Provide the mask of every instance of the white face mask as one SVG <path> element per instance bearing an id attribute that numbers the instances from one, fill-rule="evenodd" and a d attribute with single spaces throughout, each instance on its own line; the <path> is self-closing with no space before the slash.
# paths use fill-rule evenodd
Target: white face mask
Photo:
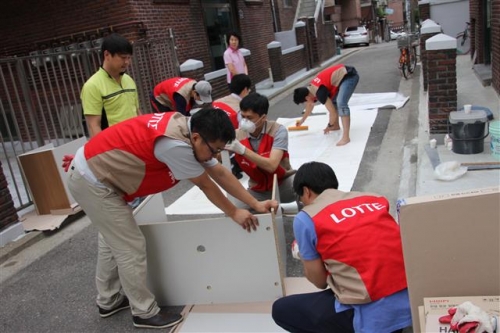
<path id="1" fill-rule="evenodd" d="M 196 104 L 198 105 L 202 105 L 205 103 L 203 101 L 199 100 L 195 100 Z"/>
<path id="2" fill-rule="evenodd" d="M 256 129 L 255 123 L 245 118 L 242 118 L 240 121 L 239 125 L 239 129 L 249 133 L 253 133 Z"/>

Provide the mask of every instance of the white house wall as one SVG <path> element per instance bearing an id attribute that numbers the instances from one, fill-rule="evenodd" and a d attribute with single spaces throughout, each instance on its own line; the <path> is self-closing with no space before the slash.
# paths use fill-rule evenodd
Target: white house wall
<path id="1" fill-rule="evenodd" d="M 443 33 L 449 36 L 454 37 L 465 29 L 465 22 L 468 22 L 470 18 L 469 13 L 469 0 L 464 0 L 446 1 L 440 0 L 442 1 L 430 1 L 430 18 L 442 27 Z"/>

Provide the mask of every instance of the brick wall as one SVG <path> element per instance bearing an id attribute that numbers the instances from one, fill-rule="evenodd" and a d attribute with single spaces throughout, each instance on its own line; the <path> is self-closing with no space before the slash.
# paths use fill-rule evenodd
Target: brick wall
<path id="1" fill-rule="evenodd" d="M 282 61 L 284 64 L 285 78 L 301 70 L 306 68 L 307 64 L 306 63 L 306 57 L 305 48 L 292 52 L 286 54 L 282 56 Z"/>
<path id="2" fill-rule="evenodd" d="M 439 33 L 425 33 L 427 34 L 422 34 L 420 38 L 420 52 L 421 56 L 420 56 L 422 68 L 423 76 L 423 85 L 424 91 L 427 91 L 428 85 L 428 73 L 427 66 L 428 68 L 427 58 L 427 54 L 425 46 L 426 41 L 430 38 L 438 34 Z"/>
<path id="3" fill-rule="evenodd" d="M 426 3 L 419 5 L 420 18 L 421 22 L 426 21 L 424 20 L 430 19 L 430 3 Z"/>
<path id="4" fill-rule="evenodd" d="M 201 6 L 197 1 L 182 3 L 154 3 L 150 0 L 120 0 L 108 1 L 96 0 L 90 1 L 86 0 L 39 2 L 32 3 L 27 1 L 4 0 L 0 14 L 0 30 L 5 36 L 9 36 L 0 49 L 0 55 L 24 55 L 36 49 L 40 41 L 61 36 L 76 36 L 80 32 L 87 31 L 86 39 L 91 39 L 88 34 L 94 34 L 97 39 L 109 27 L 133 41 L 142 36 L 149 38 L 164 37 L 168 35 L 168 28 L 173 28 L 176 40 L 179 63 L 189 59 L 203 60 L 205 72 L 210 71 L 209 45 Z M 252 57 L 248 63 L 249 73 L 255 83 L 266 79 L 269 66 L 266 45 L 274 39 L 270 4 L 267 0 L 254 5 L 243 0 L 237 0 L 235 11 L 243 16 L 239 21 L 244 47 L 251 51 Z M 122 26 L 131 22 L 140 22 L 143 26 L 127 30 Z M 140 35 L 141 29 L 146 29 L 146 34 Z"/>
<path id="5" fill-rule="evenodd" d="M 189 59 L 194 59 L 202 61 L 204 65 L 203 72 L 211 71 L 210 53 L 206 30 L 203 21 L 203 14 L 199 2 L 175 3 L 154 3 L 151 1 L 144 0 L 140 1 L 133 1 L 134 5 L 132 10 L 135 19 L 145 23 L 148 29 L 147 38 L 168 37 L 168 28 L 173 28 L 177 50 L 178 59 L 180 64 Z M 194 24 L 185 24 L 191 22 Z"/>
<path id="6" fill-rule="evenodd" d="M 351 26 L 357 26 L 362 18 L 363 18 L 361 13 L 360 0 L 351 1 L 342 1 L 341 6 L 342 4 L 342 22 L 341 24 L 342 28 L 342 32 L 344 32 L 346 27 Z"/>
<path id="7" fill-rule="evenodd" d="M 293 28 L 296 10 L 298 4 L 298 0 L 291 0 L 292 7 L 284 7 L 284 0 L 272 0 L 277 8 L 278 21 L 279 23 L 278 27 L 278 31 L 283 31 L 292 30 Z"/>
<path id="8" fill-rule="evenodd" d="M 318 45 L 318 41 L 316 37 L 315 31 L 316 31 L 314 18 L 306 18 L 308 19 L 303 19 L 306 24 L 306 34 L 308 41 L 307 45 L 308 49 L 307 51 L 310 58 L 311 67 L 315 67 L 319 65 L 320 58 Z"/>
<path id="9" fill-rule="evenodd" d="M 316 25 L 317 27 L 317 32 L 319 60 L 321 62 L 325 61 L 336 55 L 335 38 L 333 26 L 333 22 L 321 23 L 324 21 L 319 19 Z"/>
<path id="10" fill-rule="evenodd" d="M 397 23 L 399 24 L 403 22 L 403 1 L 401 0 L 390 0 L 392 1 L 388 1 L 388 8 L 390 8 L 394 10 L 393 14 L 389 15 L 386 17 L 388 21 L 393 23 Z"/>
<path id="11" fill-rule="evenodd" d="M 268 48 L 268 50 L 269 58 L 272 59 L 271 65 L 271 69 L 274 83 L 275 82 L 280 82 L 285 80 L 286 79 L 285 68 L 285 64 L 282 57 L 282 50 L 281 46 L 273 45 L 272 47 Z"/>
<path id="12" fill-rule="evenodd" d="M 240 19 L 240 23 L 242 38 L 244 42 L 244 47 L 251 51 L 251 56 L 247 64 L 249 68 L 249 74 L 254 84 L 268 78 L 268 70 L 270 67 L 270 62 L 267 50 L 267 45 L 274 40 L 274 33 L 272 25 L 272 15 L 270 1 L 264 1 L 258 5 L 248 5 L 242 0 L 237 0 L 237 8 L 242 10 L 244 18 Z"/>
<path id="13" fill-rule="evenodd" d="M 4 36 L 9 36 L 2 44 L 0 55 L 24 55 L 36 49 L 38 42 L 50 40 L 50 38 L 72 34 L 78 35 L 78 32 L 88 31 L 95 29 L 87 34 L 86 38 L 93 34 L 96 38 L 100 37 L 97 28 L 116 25 L 122 23 L 131 22 L 136 20 L 130 1 L 98 1 L 76 0 L 71 1 L 57 0 L 48 2 L 44 1 L 27 1 L 3 0 L 0 15 L 0 30 Z"/>
<path id="14" fill-rule="evenodd" d="M 312 68 L 311 60 L 309 56 L 309 49 L 307 45 L 307 33 L 306 26 L 301 26 L 303 27 L 296 27 L 295 30 L 297 42 L 297 45 L 304 45 L 304 55 L 305 59 L 304 60 L 306 63 L 306 69 L 308 70 Z"/>
<path id="15" fill-rule="evenodd" d="M 428 94 L 429 127 L 431 134 L 447 133 L 447 122 L 450 112 L 457 110 L 457 97 L 456 64 L 456 49 L 447 49 L 443 50 L 427 50 Z"/>
<path id="16" fill-rule="evenodd" d="M 18 216 L 12 200 L 12 198 L 8 186 L 7 181 L 2 168 L 2 164 L 0 161 L 0 230 L 9 225 L 18 221 Z"/>
<path id="17" fill-rule="evenodd" d="M 306 68 L 307 64 L 305 55 L 306 53 L 305 48 L 283 54 L 281 47 L 276 45 L 272 45 L 268 50 L 269 56 L 273 60 L 271 64 L 272 73 L 274 82 L 281 82 L 285 80 L 289 76 L 301 70 Z"/>
<path id="18" fill-rule="evenodd" d="M 485 36 L 483 27 L 486 14 L 483 9 L 482 1 L 478 0 L 469 0 L 470 21 L 471 57 L 475 54 L 476 58 L 476 63 L 485 63 L 484 44 Z M 492 41 L 491 50 L 492 85 L 496 92 L 500 95 L 500 1 L 491 1 L 491 43 Z"/>
<path id="19" fill-rule="evenodd" d="M 480 1 L 478 0 L 469 0 L 470 25 L 469 27 L 470 31 L 470 35 L 471 41 L 470 40 L 471 49 L 470 53 L 471 55 L 475 54 L 475 53 L 478 48 L 478 44 L 477 46 L 478 39 L 476 35 L 477 26 L 475 23 L 478 18 L 480 14 Z"/>
<path id="20" fill-rule="evenodd" d="M 491 61 L 492 67 L 492 86 L 500 96 L 500 1 L 491 1 L 492 6 L 491 13 L 491 23 L 492 57 Z"/>

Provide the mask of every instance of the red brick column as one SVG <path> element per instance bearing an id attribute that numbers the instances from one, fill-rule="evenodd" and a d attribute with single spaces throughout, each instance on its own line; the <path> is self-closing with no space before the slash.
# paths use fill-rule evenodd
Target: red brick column
<path id="1" fill-rule="evenodd" d="M 429 18 L 428 20 L 424 21 L 421 28 L 420 45 L 420 55 L 423 77 L 423 83 L 424 91 L 427 91 L 428 86 L 427 67 L 427 54 L 425 45 L 427 40 L 432 37 L 440 33 L 442 28 Z"/>
<path id="2" fill-rule="evenodd" d="M 497 1 L 495 5 L 492 4 L 491 21 L 491 25 L 492 57 L 491 61 L 492 73 L 492 86 L 500 96 L 500 3 Z"/>
<path id="3" fill-rule="evenodd" d="M 3 171 L 1 161 L 0 164 L 0 230 L 18 221 L 19 219 L 9 190 L 7 181 Z"/>
<path id="4" fill-rule="evenodd" d="M 305 53 L 307 55 L 309 51 L 308 50 L 307 38 L 306 31 L 306 25 L 304 21 L 298 21 L 295 25 L 295 31 L 297 43 L 297 45 L 304 45 Z M 305 61 L 307 70 L 311 69 L 312 67 L 308 56 Z"/>
<path id="5" fill-rule="evenodd" d="M 284 81 L 286 78 L 282 56 L 281 43 L 274 41 L 267 45 L 273 78 L 273 82 L 277 82 Z"/>
<path id="6" fill-rule="evenodd" d="M 425 3 L 423 4 L 419 4 L 420 20 L 423 21 L 424 21 L 430 18 L 430 3 Z"/>
<path id="7" fill-rule="evenodd" d="M 312 58 L 311 59 L 312 67 L 316 67 L 320 64 L 320 60 L 318 43 L 318 39 L 316 35 L 316 22 L 314 18 L 308 18 L 307 21 L 307 31 L 308 37 L 310 41 L 311 53 Z"/>
<path id="8" fill-rule="evenodd" d="M 449 113 L 457 110 L 457 84 L 456 61 L 456 39 L 442 33 L 427 40 L 426 46 L 427 52 L 428 94 L 428 101 L 429 123 L 430 134 L 447 133 L 447 128 Z"/>

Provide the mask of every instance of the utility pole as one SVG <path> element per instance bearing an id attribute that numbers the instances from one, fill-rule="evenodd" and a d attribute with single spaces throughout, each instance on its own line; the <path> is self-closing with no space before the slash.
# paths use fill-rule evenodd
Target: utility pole
<path id="1" fill-rule="evenodd" d="M 378 6 L 378 1 L 376 0 L 372 0 L 372 18 L 374 30 L 374 39 L 375 43 L 378 43 L 379 41 L 379 28 L 378 17 L 376 13 L 376 9 Z"/>

